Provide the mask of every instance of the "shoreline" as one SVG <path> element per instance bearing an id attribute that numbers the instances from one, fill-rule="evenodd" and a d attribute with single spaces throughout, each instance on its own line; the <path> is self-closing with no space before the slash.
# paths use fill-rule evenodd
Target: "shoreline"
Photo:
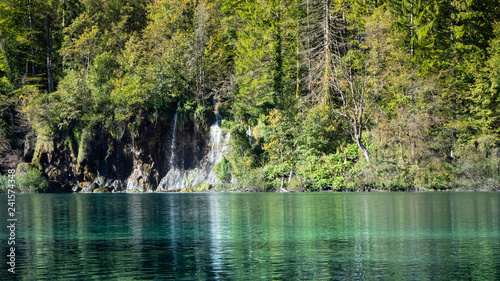
<path id="1" fill-rule="evenodd" d="M 35 192 L 31 190 L 15 190 L 15 194 L 33 194 L 37 193 L 42 194 L 71 194 L 69 193 L 78 194 L 140 194 L 163 193 L 386 193 L 390 192 L 401 193 L 417 193 L 440 192 L 500 192 L 500 187 L 495 188 L 472 189 L 460 188 L 439 188 L 435 189 L 431 188 L 402 189 L 382 189 L 370 188 L 348 189 L 340 189 L 336 190 L 332 189 L 318 190 L 307 190 L 303 189 L 299 190 L 287 190 L 283 189 L 279 190 L 263 190 L 241 189 L 236 188 L 230 189 L 214 188 L 206 190 L 196 190 L 196 188 L 187 188 L 167 190 L 153 190 L 141 191 L 137 189 L 133 190 L 115 191 L 104 191 L 96 189 L 96 190 L 88 192 L 84 191 L 75 192 L 71 190 L 48 191 L 44 192 Z M 6 190 L 0 190 L 0 194 L 7 194 Z"/>

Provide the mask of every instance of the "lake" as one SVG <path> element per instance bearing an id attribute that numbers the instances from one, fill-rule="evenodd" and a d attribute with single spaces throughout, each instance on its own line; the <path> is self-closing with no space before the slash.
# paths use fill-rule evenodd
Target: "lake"
<path id="1" fill-rule="evenodd" d="M 443 280 L 457 279 L 500 280 L 500 193 L 435 192 L 431 193 L 221 193 L 191 194 L 172 193 L 154 194 L 22 194 L 16 196 L 16 275 L 7 273 L 8 265 L 2 261 L 0 277 L 4 280 L 250 280 Z M 0 195 L 1 217 L 3 221 L 1 247 L 4 259 L 9 254 L 7 243 L 7 194 Z"/>

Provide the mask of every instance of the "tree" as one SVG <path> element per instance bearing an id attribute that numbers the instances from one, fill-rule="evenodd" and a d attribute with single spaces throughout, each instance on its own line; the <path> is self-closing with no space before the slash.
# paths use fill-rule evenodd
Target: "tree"
<path id="1" fill-rule="evenodd" d="M 284 1 L 276 0 L 270 2 L 257 0 L 241 6 L 238 12 L 240 30 L 237 35 L 235 66 L 236 83 L 238 88 L 235 96 L 240 113 L 256 116 L 261 113 L 266 113 L 273 108 L 283 108 L 292 98 L 294 75 L 290 70 L 295 68 L 296 63 L 295 50 L 296 38 L 295 25 L 289 20 L 293 15 L 293 11 Z"/>
<path id="2" fill-rule="evenodd" d="M 370 162 L 370 153 L 363 143 L 362 138 L 363 133 L 369 121 L 370 111 L 373 104 L 378 99 L 380 86 L 374 79 L 369 71 L 368 61 L 365 54 L 359 50 L 351 50 L 342 58 L 339 54 L 334 66 L 333 73 L 333 87 L 341 100 L 340 109 L 333 105 L 332 108 L 338 114 L 346 118 L 351 125 L 352 137 L 362 152 L 367 162 Z"/>
<path id="3" fill-rule="evenodd" d="M 381 94 L 374 113 L 374 127 L 371 131 L 374 136 L 374 141 L 378 147 L 376 157 L 379 162 L 392 163 L 401 170 L 405 170 L 409 166 L 428 165 L 430 159 L 442 161 L 446 154 L 437 154 L 431 149 L 430 144 L 440 144 L 436 131 L 443 130 L 442 117 L 437 110 L 442 106 L 438 97 L 438 86 L 434 77 L 423 77 L 418 74 L 418 66 L 413 65 L 411 53 L 407 49 L 409 43 L 406 39 L 408 31 L 400 28 L 397 16 L 384 8 L 379 8 L 366 21 L 366 43 L 370 50 L 371 69 L 374 77 L 379 80 Z"/>
<path id="4" fill-rule="evenodd" d="M 319 1 L 313 0 L 305 0 L 306 12 L 305 16 L 302 35 L 305 40 L 304 45 L 305 63 L 307 71 L 306 81 L 308 94 L 307 99 L 315 103 L 330 104 L 332 92 L 333 87 L 332 82 L 334 63 L 337 54 L 343 55 L 347 50 L 348 37 L 349 37 L 345 15 L 346 3 L 338 0 L 334 1 L 326 0 Z"/>
<path id="5" fill-rule="evenodd" d="M 500 71 L 498 67 L 500 64 L 500 24 L 497 22 L 494 31 L 494 36 L 490 42 L 490 46 L 488 49 L 489 57 L 484 66 L 477 76 L 469 98 L 473 105 L 471 108 L 472 112 L 476 117 L 481 129 L 481 133 L 488 133 L 492 132 L 496 133 L 497 137 L 500 135 L 500 117 L 498 110 L 500 103 Z"/>

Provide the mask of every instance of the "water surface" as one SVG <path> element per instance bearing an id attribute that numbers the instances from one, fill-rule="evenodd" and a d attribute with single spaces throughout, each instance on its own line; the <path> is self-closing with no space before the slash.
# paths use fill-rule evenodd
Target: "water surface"
<path id="1" fill-rule="evenodd" d="M 449 193 L 309 193 L 287 194 L 267 193 L 223 194 L 31 194 L 19 195 L 16 202 L 17 222 L 16 236 L 17 256 L 15 277 L 7 273 L 7 265 L 2 263 L 0 276 L 5 280 L 202 280 L 374 280 L 439 280 L 462 279 L 491 280 L 500 279 L 500 193 Z M 7 197 L 3 194 L 0 198 L 1 219 L 6 223 Z M 2 227 L 2 256 L 7 256 L 7 229 Z"/>

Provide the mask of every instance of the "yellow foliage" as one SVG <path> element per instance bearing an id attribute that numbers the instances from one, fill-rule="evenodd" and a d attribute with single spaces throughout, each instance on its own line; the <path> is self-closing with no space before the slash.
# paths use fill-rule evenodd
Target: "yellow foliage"
<path id="1" fill-rule="evenodd" d="M 270 158 L 274 162 L 282 163 L 284 159 L 283 158 L 283 154 L 285 147 L 285 136 L 286 130 L 283 125 L 284 125 L 285 117 L 279 110 L 275 109 L 270 112 L 270 113 L 266 118 L 269 123 L 268 127 L 271 129 L 268 142 L 263 144 L 263 148 L 268 154 Z"/>

